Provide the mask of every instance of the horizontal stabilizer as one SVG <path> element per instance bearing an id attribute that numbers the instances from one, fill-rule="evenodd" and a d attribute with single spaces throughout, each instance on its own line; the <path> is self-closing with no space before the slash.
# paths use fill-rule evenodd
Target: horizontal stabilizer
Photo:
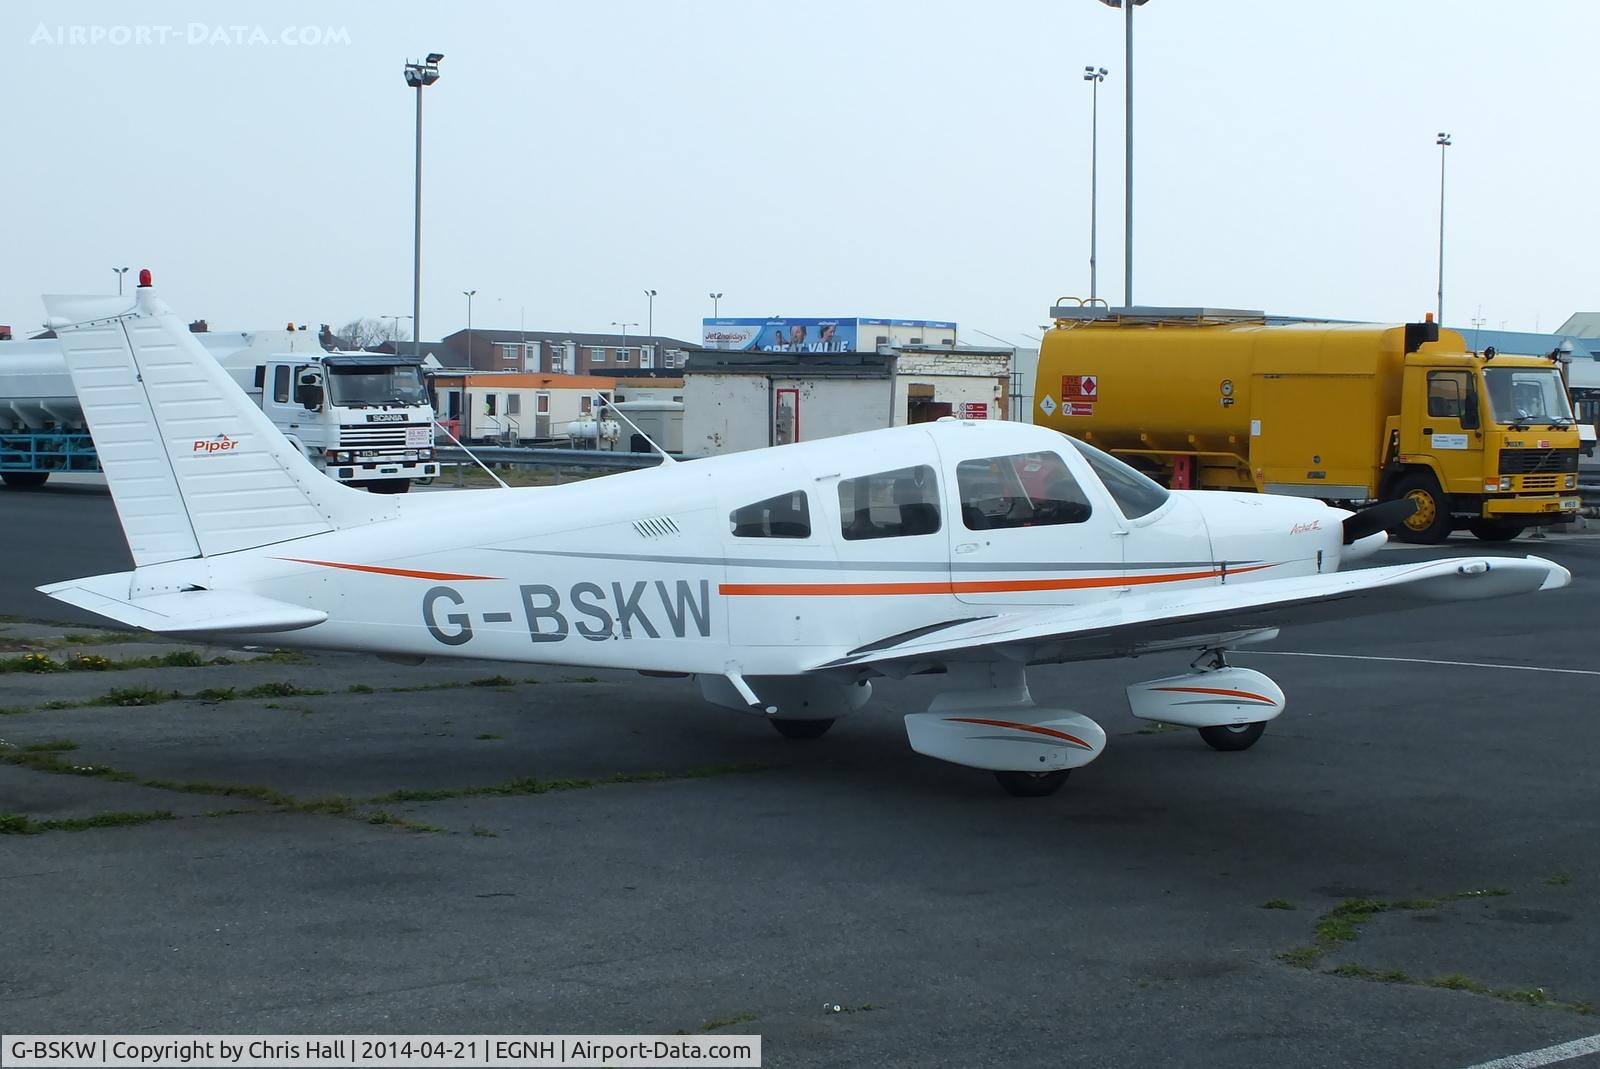
<path id="1" fill-rule="evenodd" d="M 70 581 L 37 588 L 57 600 L 137 628 L 163 634 L 182 635 L 217 634 L 261 634 L 297 630 L 325 622 L 326 612 L 252 594 L 230 591 L 200 589 L 129 598 L 129 572 Z"/>

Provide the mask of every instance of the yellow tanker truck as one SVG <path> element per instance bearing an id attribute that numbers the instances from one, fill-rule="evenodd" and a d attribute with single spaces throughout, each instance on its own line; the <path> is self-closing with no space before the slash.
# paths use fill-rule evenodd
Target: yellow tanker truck
<path id="1" fill-rule="evenodd" d="M 1561 522 L 1576 513 L 1579 436 L 1558 367 L 1550 359 L 1472 354 L 1460 334 L 1430 322 L 1388 326 L 1315 322 L 1272 323 L 1260 312 L 1209 309 L 1080 307 L 1063 302 L 1051 310 L 1055 323 L 1042 340 L 1034 392 L 1034 420 L 1117 454 L 1171 487 L 1253 491 L 1317 498 L 1350 507 L 1410 497 L 1418 508 L 1396 536 L 1410 542 L 1440 542 L 1459 526 L 1488 541 L 1509 540 L 1528 526 Z"/>

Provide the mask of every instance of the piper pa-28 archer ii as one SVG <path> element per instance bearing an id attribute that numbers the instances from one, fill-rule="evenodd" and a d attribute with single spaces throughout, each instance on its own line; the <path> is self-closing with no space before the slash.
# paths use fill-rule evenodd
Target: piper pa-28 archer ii
<path id="1" fill-rule="evenodd" d="M 943 672 L 944 689 L 926 710 L 904 716 L 910 745 L 921 754 L 992 772 L 1012 794 L 1046 795 L 1105 748 L 1105 731 L 1082 713 L 1036 703 L 1025 678 L 1030 665 L 1194 649 L 1189 672 L 1127 687 L 1134 716 L 1194 728 L 1217 750 L 1245 750 L 1286 707 L 1282 690 L 1262 672 L 1227 665 L 1227 649 L 1276 637 L 1281 624 L 1553 589 L 1571 581 L 1567 570 L 1542 558 L 1462 558 L 1340 571 L 1380 548 L 1409 502 L 1352 513 L 1302 498 L 1167 490 L 1113 457 L 1051 430 L 1011 422 L 941 421 L 661 466 L 568 485 L 379 497 L 329 481 L 299 454 L 155 295 L 146 275 L 132 297 L 45 297 L 137 567 L 133 571 L 54 583 L 42 592 L 127 625 L 214 641 L 370 652 L 398 660 L 451 656 L 692 676 L 709 702 L 766 716 L 785 737 L 814 738 L 869 700 L 874 678 Z"/>

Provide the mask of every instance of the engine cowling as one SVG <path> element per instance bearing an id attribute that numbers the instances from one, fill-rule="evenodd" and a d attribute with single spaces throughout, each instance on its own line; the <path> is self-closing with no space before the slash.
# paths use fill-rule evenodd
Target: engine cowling
<path id="1" fill-rule="evenodd" d="M 1088 717 L 1070 710 L 1012 706 L 993 709 L 967 709 L 920 712 L 904 716 L 909 743 L 916 752 L 956 764 L 985 770 L 1045 772 L 1074 768 L 1089 763 L 1104 751 L 1106 737 L 1102 728 Z"/>
<path id="2" fill-rule="evenodd" d="M 1193 727 L 1216 727 L 1270 721 L 1282 713 L 1286 703 L 1284 693 L 1273 680 L 1259 672 L 1244 668 L 1227 667 L 1136 683 L 1126 687 L 1131 712 L 1136 718 Z"/>

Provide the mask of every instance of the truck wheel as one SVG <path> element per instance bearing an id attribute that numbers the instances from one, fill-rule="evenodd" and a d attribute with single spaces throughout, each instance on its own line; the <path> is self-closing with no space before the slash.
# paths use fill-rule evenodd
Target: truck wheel
<path id="1" fill-rule="evenodd" d="M 1001 787 L 1009 794 L 1015 797 L 1044 797 L 1055 794 L 1064 785 L 1070 774 L 1070 768 L 1045 772 L 1017 771 L 996 771 L 994 774 Z"/>
<path id="2" fill-rule="evenodd" d="M 365 484 L 369 491 L 376 494 L 403 494 L 408 492 L 410 488 L 410 479 L 383 479 L 370 481 Z"/>
<path id="3" fill-rule="evenodd" d="M 1468 528 L 1476 538 L 1488 542 L 1506 542 L 1514 539 L 1524 530 L 1523 526 L 1514 522 L 1501 519 L 1480 519 L 1471 521 Z"/>
<path id="4" fill-rule="evenodd" d="M 1448 501 L 1431 473 L 1423 472 L 1410 475 L 1400 480 L 1393 494 L 1394 499 L 1409 498 L 1417 504 L 1417 511 L 1395 531 L 1396 540 L 1417 544 L 1437 544 L 1445 541 L 1454 527 Z"/>
<path id="5" fill-rule="evenodd" d="M 45 486 L 49 476 L 49 472 L 31 472 L 9 471 L 0 473 L 0 480 L 7 486 L 14 489 L 35 489 Z"/>

